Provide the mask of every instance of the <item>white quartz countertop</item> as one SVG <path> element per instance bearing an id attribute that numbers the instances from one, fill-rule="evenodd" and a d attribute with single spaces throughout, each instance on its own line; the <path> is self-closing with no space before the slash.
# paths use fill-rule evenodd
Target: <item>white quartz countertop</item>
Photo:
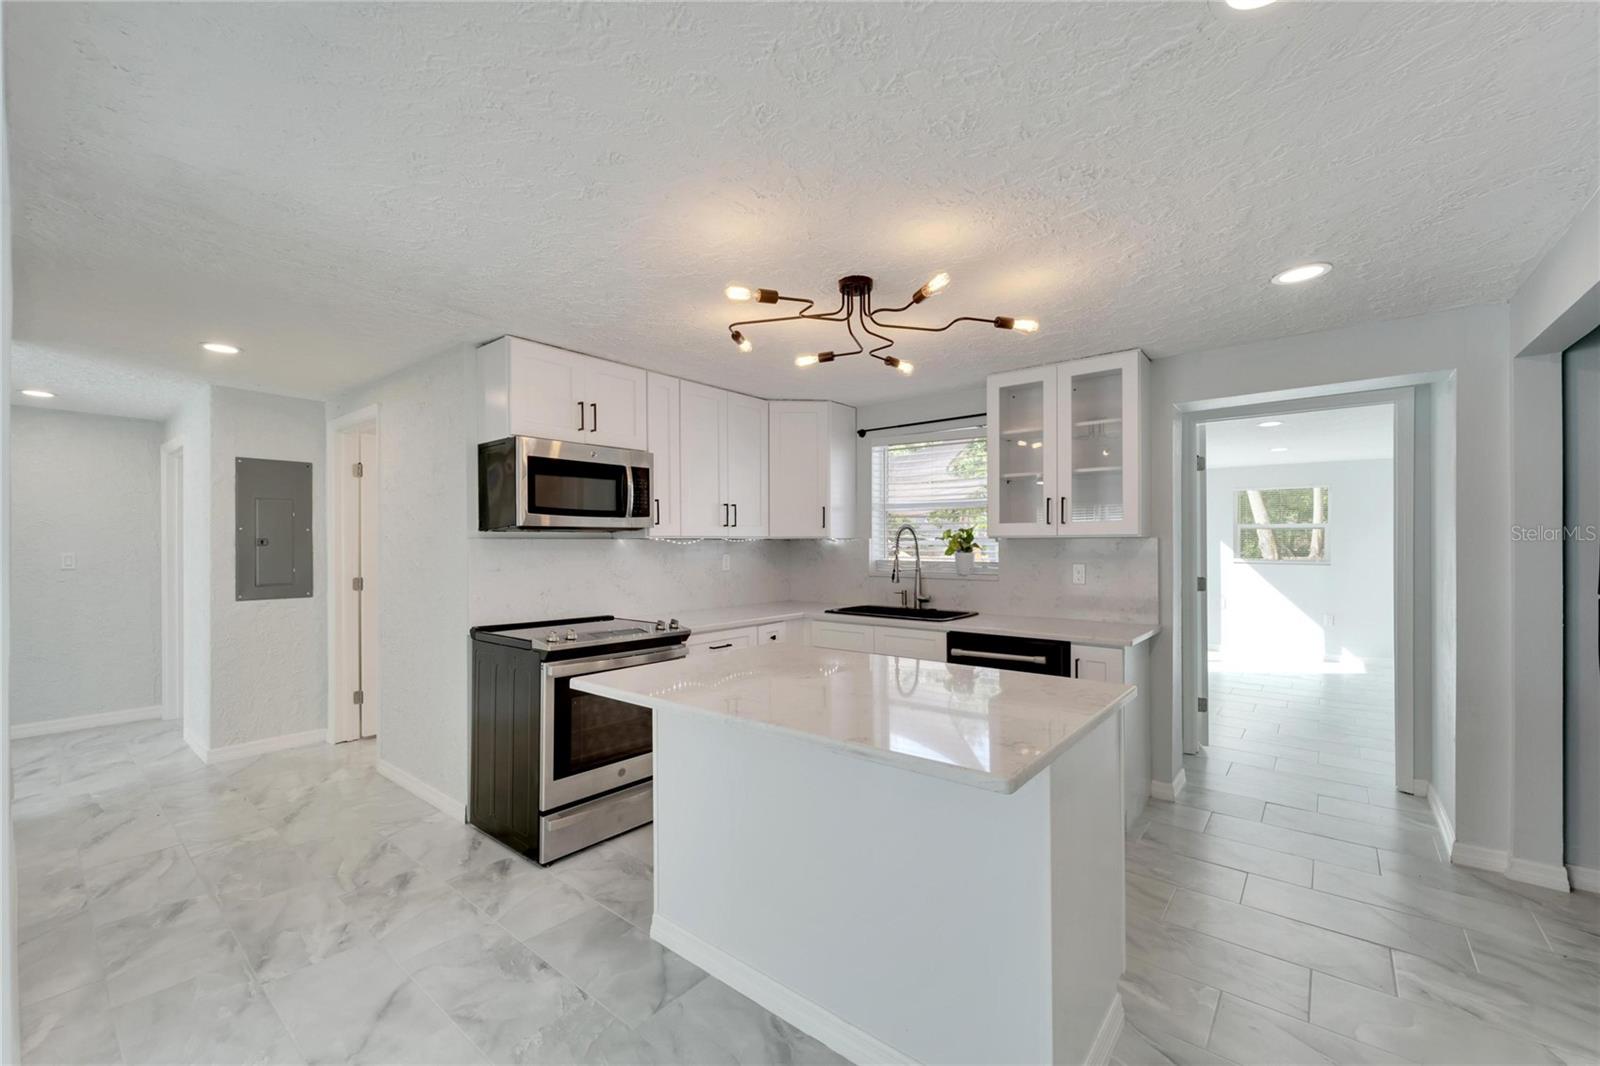
<path id="1" fill-rule="evenodd" d="M 1104 647 L 1131 647 L 1154 637 L 1161 627 L 1150 623 L 1119 623 L 1067 618 L 1038 617 L 980 613 L 972 617 L 941 622 L 825 613 L 829 607 L 849 606 L 842 604 L 791 601 L 688 611 L 677 616 L 681 623 L 693 631 L 702 633 L 801 619 L 814 619 L 837 623 L 926 629 L 944 632 L 952 631 L 988 633 L 1059 640 Z"/>
<path id="2" fill-rule="evenodd" d="M 785 642 L 576 677 L 571 684 L 579 690 L 662 709 L 710 715 L 809 740 L 847 754 L 995 792 L 1011 794 L 1047 766 L 1090 729 L 1134 697 L 1134 686 L 817 648 Z"/>

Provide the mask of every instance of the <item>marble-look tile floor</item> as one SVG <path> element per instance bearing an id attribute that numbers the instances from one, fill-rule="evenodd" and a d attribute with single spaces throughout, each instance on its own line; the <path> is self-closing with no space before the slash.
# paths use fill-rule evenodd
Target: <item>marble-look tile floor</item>
<path id="1" fill-rule="evenodd" d="M 1426 800 L 1395 792 L 1390 671 L 1270 673 L 1213 661 L 1210 690 L 1211 742 L 1202 755 L 1185 757 L 1188 785 L 1176 804 L 1153 802 L 1128 839 L 1128 967 L 1122 986 L 1128 1021 L 1114 1057 L 1127 1066 L 1151 1063 L 1535 1063 L 1600 1061 L 1600 895 L 1554 893 L 1447 863 Z"/>
<path id="2" fill-rule="evenodd" d="M 377 775 L 373 742 L 306 748 L 208 768 L 189 752 L 173 723 L 150 722 L 14 741 L 23 1057 L 27 1063 L 225 1063 L 356 1062 L 409 1063 L 837 1063 L 838 1056 L 648 938 L 653 858 L 651 829 L 644 828 L 542 870 Z"/>

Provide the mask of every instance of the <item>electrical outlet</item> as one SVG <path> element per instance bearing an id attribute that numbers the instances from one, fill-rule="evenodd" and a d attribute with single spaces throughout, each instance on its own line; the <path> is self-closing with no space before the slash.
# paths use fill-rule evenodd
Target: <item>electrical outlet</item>
<path id="1" fill-rule="evenodd" d="M 1072 583 L 1076 585 L 1084 585 L 1086 582 L 1086 564 L 1078 563 L 1072 564 Z"/>
<path id="2" fill-rule="evenodd" d="M 727 572 L 731 570 L 731 559 L 730 555 L 725 553 L 721 557 L 721 569 L 723 572 Z"/>
<path id="3" fill-rule="evenodd" d="M 60 569 L 65 570 L 76 570 L 76 561 L 74 553 L 62 553 L 60 557 Z"/>

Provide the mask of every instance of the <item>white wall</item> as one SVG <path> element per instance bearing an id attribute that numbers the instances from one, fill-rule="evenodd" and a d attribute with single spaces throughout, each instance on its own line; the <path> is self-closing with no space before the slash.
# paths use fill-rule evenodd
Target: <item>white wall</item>
<path id="1" fill-rule="evenodd" d="M 1249 655 L 1273 650 L 1283 657 L 1317 662 L 1351 656 L 1360 659 L 1393 659 L 1393 464 L 1391 460 L 1283 464 L 1207 469 L 1207 529 L 1210 581 L 1208 635 L 1211 645 L 1229 654 Z M 1330 491 L 1326 563 L 1258 563 L 1235 560 L 1235 494 L 1240 490 L 1322 486 Z"/>
<path id="2" fill-rule="evenodd" d="M 1152 531 L 1161 538 L 1161 618 L 1164 627 L 1152 652 L 1154 774 L 1169 781 L 1180 764 L 1181 714 L 1178 698 L 1180 630 L 1176 609 L 1173 492 L 1178 464 L 1176 430 L 1181 411 L 1239 396 L 1290 400 L 1314 388 L 1353 383 L 1393 385 L 1439 379 L 1454 370 L 1457 437 L 1454 513 L 1456 534 L 1455 643 L 1460 652 L 1453 665 L 1441 661 L 1436 669 L 1454 671 L 1450 688 L 1457 693 L 1455 779 L 1470 784 L 1456 795 L 1457 834 L 1465 842 L 1505 851 L 1509 835 L 1511 720 L 1511 678 L 1506 666 L 1510 593 L 1510 448 L 1508 436 L 1509 359 L 1507 355 L 1507 308 L 1503 306 L 1476 307 L 1177 356 L 1154 363 L 1148 406 Z M 1450 622 L 1435 615 L 1436 632 Z M 1436 648 L 1451 638 L 1436 634 Z M 1432 739 L 1418 736 L 1419 748 Z"/>
<path id="3" fill-rule="evenodd" d="M 20 999 L 17 982 L 17 908 L 11 801 L 9 677 L 10 673 L 10 404 L 0 402 L 0 1062 L 20 1062 Z M 8 148 L 4 114 L 0 112 L 0 397 L 11 396 L 12 292 Z M 0 84 L 4 79 L 3 44 L 0 40 Z"/>
<path id="4" fill-rule="evenodd" d="M 326 726 L 327 619 L 324 502 L 326 419 L 323 403 L 221 387 L 211 389 L 212 614 L 210 747 L 215 748 L 315 730 Z M 314 514 L 309 522 L 313 538 L 313 596 L 303 598 L 238 601 L 235 592 L 235 459 L 241 457 L 312 463 Z"/>
<path id="5" fill-rule="evenodd" d="M 162 425 L 149 421 L 18 407 L 12 413 L 12 488 L 16 519 L 12 531 L 12 612 L 20 622 L 12 647 L 11 700 L 15 725 L 157 706 L 161 701 L 159 448 L 162 441 Z M 76 569 L 61 569 L 63 553 L 75 555 Z"/>

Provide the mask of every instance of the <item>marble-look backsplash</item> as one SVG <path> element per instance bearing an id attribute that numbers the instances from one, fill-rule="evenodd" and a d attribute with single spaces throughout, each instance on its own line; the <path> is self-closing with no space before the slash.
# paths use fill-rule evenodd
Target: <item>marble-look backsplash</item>
<path id="1" fill-rule="evenodd" d="M 1009 539 L 1002 544 L 1000 573 L 996 579 L 925 578 L 925 592 L 933 597 L 933 605 L 1026 616 L 1059 616 L 1117 622 L 1156 622 L 1159 609 L 1158 540 L 1151 538 L 1060 539 Z M 865 540 L 826 542 L 802 541 L 789 544 L 789 597 L 798 600 L 846 603 L 898 603 L 896 588 L 886 578 L 867 574 Z M 1080 586 L 1071 584 L 1071 565 L 1086 564 L 1086 583 Z"/>

